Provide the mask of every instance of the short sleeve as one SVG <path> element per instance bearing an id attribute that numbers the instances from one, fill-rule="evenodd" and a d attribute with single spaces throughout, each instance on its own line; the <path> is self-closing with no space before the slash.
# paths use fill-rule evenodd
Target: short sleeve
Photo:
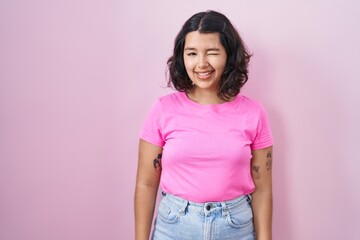
<path id="1" fill-rule="evenodd" d="M 273 144 L 273 139 L 269 121 L 268 116 L 263 106 L 261 104 L 258 121 L 255 138 L 254 139 L 252 144 L 251 145 L 251 149 L 254 150 L 260 149 L 272 146 Z"/>
<path id="2" fill-rule="evenodd" d="M 164 146 L 165 143 L 162 134 L 161 129 L 162 131 L 161 123 L 162 111 L 160 99 L 158 99 L 153 105 L 148 114 L 145 120 L 144 125 L 140 133 L 140 138 L 146 141 L 155 145 L 162 146 Z"/>

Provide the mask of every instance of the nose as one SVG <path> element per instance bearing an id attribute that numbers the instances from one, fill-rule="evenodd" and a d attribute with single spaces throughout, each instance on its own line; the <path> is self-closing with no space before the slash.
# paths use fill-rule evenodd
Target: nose
<path id="1" fill-rule="evenodd" d="M 198 64 L 198 68 L 203 68 L 208 66 L 209 64 L 206 56 L 199 56 L 199 60 L 197 66 Z"/>

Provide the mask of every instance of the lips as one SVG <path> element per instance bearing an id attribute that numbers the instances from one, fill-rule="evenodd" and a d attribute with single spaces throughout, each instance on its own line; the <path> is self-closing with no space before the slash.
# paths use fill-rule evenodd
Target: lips
<path id="1" fill-rule="evenodd" d="M 214 71 L 208 71 L 206 72 L 196 72 L 197 77 L 202 80 L 205 80 L 209 78 Z"/>

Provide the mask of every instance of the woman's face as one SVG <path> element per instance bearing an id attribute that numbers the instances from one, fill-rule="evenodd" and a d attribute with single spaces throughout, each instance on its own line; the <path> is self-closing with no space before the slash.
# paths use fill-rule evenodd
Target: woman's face
<path id="1" fill-rule="evenodd" d="M 187 73 L 190 78 L 194 84 L 196 88 L 204 89 L 213 91 L 217 92 L 219 87 L 219 83 L 225 67 L 227 60 L 227 56 L 226 51 L 220 41 L 219 33 L 201 33 L 197 31 L 194 31 L 187 34 L 185 38 L 184 57 L 184 62 Z"/>

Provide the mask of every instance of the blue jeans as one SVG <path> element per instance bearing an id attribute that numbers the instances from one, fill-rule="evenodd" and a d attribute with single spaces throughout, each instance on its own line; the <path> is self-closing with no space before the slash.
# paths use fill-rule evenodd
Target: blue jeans
<path id="1" fill-rule="evenodd" d="M 160 203 L 152 237 L 153 240 L 254 240 L 253 215 L 251 205 L 251 195 L 245 195 L 229 201 L 221 202 L 198 203 L 192 202 L 170 194 L 163 193 L 163 198 Z"/>

